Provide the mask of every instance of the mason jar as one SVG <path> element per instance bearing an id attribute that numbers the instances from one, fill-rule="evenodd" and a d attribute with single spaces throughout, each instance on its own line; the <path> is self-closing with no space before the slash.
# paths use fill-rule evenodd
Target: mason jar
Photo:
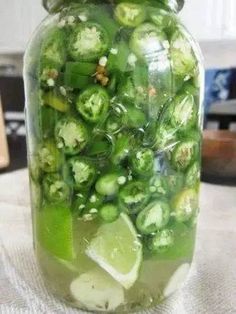
<path id="1" fill-rule="evenodd" d="M 46 285 L 56 296 L 73 306 L 93 312 L 132 312 L 154 307 L 178 289 L 188 274 L 194 250 L 197 217 L 199 210 L 200 160 L 201 152 L 203 73 L 201 54 L 196 43 L 180 21 L 177 14 L 183 5 L 183 1 L 171 0 L 125 1 L 61 0 L 44 0 L 44 6 L 50 13 L 35 32 L 25 55 L 24 74 L 26 101 L 28 157 L 35 250 L 39 266 Z"/>

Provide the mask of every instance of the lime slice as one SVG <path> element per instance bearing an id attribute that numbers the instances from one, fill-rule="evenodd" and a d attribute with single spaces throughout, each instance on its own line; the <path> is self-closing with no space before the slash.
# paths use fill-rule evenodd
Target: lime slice
<path id="1" fill-rule="evenodd" d="M 53 255 L 58 258 L 65 260 L 70 261 L 74 258 L 74 253 L 72 237 L 72 219 L 69 207 L 65 205 L 59 204 L 45 204 L 42 209 L 38 212 L 36 232 L 37 232 L 37 238 L 41 246 L 48 251 Z"/>
<path id="2" fill-rule="evenodd" d="M 94 239 L 90 243 L 86 250 L 86 254 L 105 270 L 126 289 L 129 289 L 137 279 L 140 266 L 142 259 L 142 246 L 139 240 L 135 229 L 130 219 L 126 214 L 122 213 L 118 219 L 114 222 L 105 224 L 100 227 Z"/>
<path id="3" fill-rule="evenodd" d="M 110 276 L 106 272 L 99 268 L 97 269 L 95 268 L 83 274 L 71 282 L 70 288 L 71 294 L 78 304 L 84 306 L 87 310 L 94 311 L 113 311 L 120 305 L 124 303 L 124 294 L 123 287 L 118 283 Z"/>

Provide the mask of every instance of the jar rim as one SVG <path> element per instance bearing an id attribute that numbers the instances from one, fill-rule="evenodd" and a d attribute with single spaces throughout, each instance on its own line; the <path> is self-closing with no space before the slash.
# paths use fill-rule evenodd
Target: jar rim
<path id="1" fill-rule="evenodd" d="M 62 7 L 71 4 L 69 3 L 74 3 L 79 2 L 84 3 L 87 1 L 75 0 L 42 0 L 43 7 L 50 13 L 55 13 L 61 10 Z M 183 8 L 185 1 L 186 0 L 156 0 L 157 4 L 159 1 L 160 5 L 163 5 L 170 10 L 171 10 L 177 13 L 178 12 Z M 114 1 L 109 0 L 105 0 L 108 2 L 112 2 Z M 132 0 L 128 0 L 126 1 L 131 1 L 132 3 Z"/>

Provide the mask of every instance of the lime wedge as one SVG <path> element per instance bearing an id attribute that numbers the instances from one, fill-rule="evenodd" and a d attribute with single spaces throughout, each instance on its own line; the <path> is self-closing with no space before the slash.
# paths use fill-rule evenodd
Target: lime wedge
<path id="1" fill-rule="evenodd" d="M 72 219 L 70 209 L 66 205 L 58 204 L 45 204 L 42 209 L 38 213 L 36 230 L 39 243 L 42 247 L 56 257 L 64 260 L 71 261 L 74 257 L 74 253 L 72 235 Z"/>
<path id="2" fill-rule="evenodd" d="M 120 305 L 124 303 L 124 294 L 123 287 L 118 283 L 108 274 L 100 268 L 95 268 L 83 274 L 71 282 L 70 288 L 71 294 L 78 304 L 84 306 L 87 310 L 94 311 L 103 311 L 101 312 L 109 311 L 113 311 Z"/>
<path id="3" fill-rule="evenodd" d="M 128 289 L 134 284 L 138 277 L 139 270 L 142 260 L 142 246 L 139 240 L 135 229 L 132 222 L 126 214 L 122 213 L 118 219 L 114 222 L 105 224 L 98 229 L 97 233 L 88 246 L 86 250 L 86 254 L 113 277 L 117 281 L 125 288 Z"/>

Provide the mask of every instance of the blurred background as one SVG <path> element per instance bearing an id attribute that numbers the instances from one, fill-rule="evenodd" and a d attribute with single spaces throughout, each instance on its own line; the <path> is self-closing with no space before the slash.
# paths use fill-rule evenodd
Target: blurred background
<path id="1" fill-rule="evenodd" d="M 236 0 L 186 0 L 185 6 L 180 15 L 186 26 L 199 42 L 202 49 L 205 61 L 206 77 L 206 89 L 204 106 L 205 110 L 205 125 L 203 153 L 203 164 L 204 168 L 203 179 L 217 181 L 218 176 L 215 169 L 223 169 L 223 176 L 228 173 L 235 184 L 236 174 L 236 57 Z M 14 170 L 26 167 L 26 152 L 24 118 L 24 95 L 22 73 L 23 55 L 29 39 L 37 26 L 46 15 L 40 0 L 12 0 L 7 2 L 0 0 L 0 121 L 0 173 Z M 228 162 L 223 158 L 228 155 Z M 9 151 L 9 161 L 7 157 Z"/>

